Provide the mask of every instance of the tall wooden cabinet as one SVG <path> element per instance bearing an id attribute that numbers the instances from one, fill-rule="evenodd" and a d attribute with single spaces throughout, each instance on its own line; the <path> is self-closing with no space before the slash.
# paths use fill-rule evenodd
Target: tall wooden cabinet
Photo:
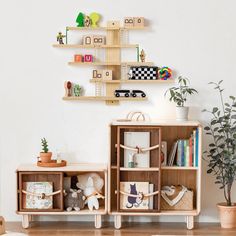
<path id="1" fill-rule="evenodd" d="M 200 213 L 201 199 L 201 158 L 202 136 L 202 128 L 199 122 L 195 121 L 178 122 L 174 121 L 166 121 L 162 122 L 113 122 L 110 127 L 110 157 L 108 185 L 108 210 L 109 214 L 114 215 L 115 227 L 120 229 L 122 216 L 162 216 L 160 215 L 186 216 L 187 229 L 192 229 L 194 226 L 194 216 L 196 216 Z M 167 141 L 167 156 L 169 155 L 172 146 L 175 141 L 181 139 L 187 139 L 192 135 L 192 131 L 198 129 L 198 166 L 183 167 L 175 166 L 161 166 L 161 141 Z M 138 168 L 132 168 L 124 167 L 124 149 L 127 148 L 124 144 L 124 132 L 131 132 L 150 132 L 150 167 Z M 120 199 L 122 192 L 120 189 L 120 182 L 124 181 L 131 182 L 142 182 L 146 181 L 150 183 L 154 184 L 153 205 L 153 209 L 137 210 L 139 209 L 121 209 L 120 204 Z M 193 210 L 161 210 L 160 206 L 161 198 L 161 187 L 168 185 L 182 185 L 193 191 Z M 135 147 L 127 147 L 131 149 Z"/>

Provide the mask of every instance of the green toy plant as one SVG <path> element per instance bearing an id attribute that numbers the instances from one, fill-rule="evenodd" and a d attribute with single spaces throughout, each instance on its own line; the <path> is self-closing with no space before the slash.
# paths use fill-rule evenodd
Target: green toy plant
<path id="1" fill-rule="evenodd" d="M 84 14 L 81 12 L 80 12 L 77 17 L 76 21 L 77 23 L 77 27 L 84 27 Z"/>
<path id="2" fill-rule="evenodd" d="M 94 12 L 89 15 L 91 16 L 89 16 L 92 22 L 92 27 L 98 27 L 98 25 L 97 24 L 100 19 L 100 15 L 98 13 Z"/>
<path id="3" fill-rule="evenodd" d="M 178 107 L 184 107 L 184 105 L 187 100 L 188 95 L 192 95 L 195 93 L 199 93 L 194 88 L 190 88 L 189 85 L 190 83 L 188 79 L 181 76 L 179 76 L 177 80 L 178 86 L 176 87 L 172 87 L 165 92 L 165 96 L 166 96 L 168 92 L 170 95 L 169 101 L 176 103 Z"/>
<path id="4" fill-rule="evenodd" d="M 221 107 L 215 107 L 211 110 L 204 109 L 203 112 L 207 112 L 211 114 L 211 120 L 208 126 L 204 127 L 207 135 L 211 136 L 212 141 L 209 145 L 209 150 L 204 152 L 205 156 L 204 158 L 208 163 L 208 168 L 207 173 L 209 174 L 213 173 L 216 178 L 215 184 L 219 184 L 219 188 L 224 191 L 224 197 L 228 206 L 233 206 L 231 198 L 232 192 L 232 186 L 236 178 L 236 98 L 233 96 L 229 96 L 229 102 L 225 102 L 223 95 L 223 90 L 221 86 L 222 80 L 217 83 L 212 82 L 208 83 L 215 86 L 214 89 L 218 91 L 221 103 Z"/>
<path id="5" fill-rule="evenodd" d="M 46 139 L 44 138 L 41 139 L 42 147 L 42 152 L 44 153 L 48 153 L 49 149 L 48 147 L 48 143 Z"/>

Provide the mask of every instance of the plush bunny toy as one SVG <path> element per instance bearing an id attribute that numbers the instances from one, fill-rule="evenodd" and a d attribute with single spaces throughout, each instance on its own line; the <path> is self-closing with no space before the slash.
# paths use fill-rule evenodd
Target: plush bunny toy
<path id="1" fill-rule="evenodd" d="M 65 199 L 65 209 L 68 211 L 72 211 L 74 209 L 76 211 L 78 211 L 84 208 L 85 202 L 85 197 L 82 192 L 82 190 L 70 189 L 70 192 L 67 194 L 66 192 Z"/>

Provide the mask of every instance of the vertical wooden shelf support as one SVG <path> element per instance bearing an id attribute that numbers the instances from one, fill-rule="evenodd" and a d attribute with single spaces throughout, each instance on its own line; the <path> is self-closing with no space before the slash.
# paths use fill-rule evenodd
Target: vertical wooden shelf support
<path id="1" fill-rule="evenodd" d="M 193 229 L 194 227 L 194 216 L 186 216 L 187 229 Z"/>

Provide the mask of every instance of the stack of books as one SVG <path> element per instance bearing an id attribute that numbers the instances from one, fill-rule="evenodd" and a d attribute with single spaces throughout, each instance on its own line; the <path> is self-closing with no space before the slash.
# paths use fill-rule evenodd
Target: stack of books
<path id="1" fill-rule="evenodd" d="M 180 139 L 175 142 L 174 143 L 170 152 L 170 154 L 168 158 L 168 166 L 173 166 L 175 163 L 177 166 L 186 167 L 198 167 L 199 153 L 199 130 L 197 129 L 195 130 L 194 130 L 190 137 L 187 139 Z"/>

